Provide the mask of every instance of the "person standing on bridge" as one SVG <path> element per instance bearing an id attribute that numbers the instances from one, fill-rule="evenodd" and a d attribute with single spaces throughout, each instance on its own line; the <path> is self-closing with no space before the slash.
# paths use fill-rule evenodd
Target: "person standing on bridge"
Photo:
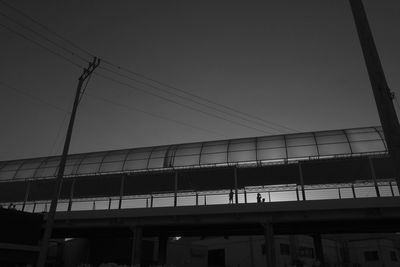
<path id="1" fill-rule="evenodd" d="M 257 203 L 261 203 L 261 200 L 262 198 L 260 193 L 257 193 Z"/>
<path id="2" fill-rule="evenodd" d="M 229 203 L 232 203 L 233 204 L 234 193 L 232 189 L 231 189 L 229 193 Z"/>

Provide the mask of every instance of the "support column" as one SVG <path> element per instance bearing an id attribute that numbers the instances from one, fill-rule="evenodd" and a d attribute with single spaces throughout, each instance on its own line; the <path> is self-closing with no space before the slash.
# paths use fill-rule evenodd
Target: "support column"
<path id="1" fill-rule="evenodd" d="M 238 204 L 238 188 L 237 173 L 237 168 L 235 165 L 234 172 L 234 178 L 235 194 L 235 203 Z"/>
<path id="2" fill-rule="evenodd" d="M 369 164 L 371 176 L 373 180 L 377 196 L 378 197 L 380 197 L 380 194 L 378 185 L 376 177 L 376 175 L 373 163 L 371 158 L 369 156 L 368 161 L 369 159 Z"/>
<path id="3" fill-rule="evenodd" d="M 158 245 L 158 264 L 161 265 L 165 265 L 166 263 L 167 254 L 167 250 L 168 236 L 164 234 L 163 234 L 158 237 L 159 242 Z"/>
<path id="4" fill-rule="evenodd" d="M 74 196 L 74 192 L 75 184 L 76 179 L 74 177 L 71 184 L 71 186 L 69 200 L 68 207 L 68 211 L 71 211 L 72 205 L 72 200 Z"/>
<path id="5" fill-rule="evenodd" d="M 122 205 L 122 199 L 124 194 L 124 190 L 125 176 L 127 175 L 122 175 L 121 179 L 120 190 L 119 202 L 118 209 L 121 209 Z"/>
<path id="6" fill-rule="evenodd" d="M 299 175 L 301 186 L 302 196 L 302 200 L 305 201 L 306 199 L 305 191 L 304 186 L 304 182 L 302 169 L 301 162 L 298 163 L 299 169 Z"/>
<path id="7" fill-rule="evenodd" d="M 178 173 L 176 170 L 174 180 L 174 207 L 178 206 L 177 205 L 177 199 L 178 183 Z"/>
<path id="8" fill-rule="evenodd" d="M 264 234 L 265 244 L 265 248 L 266 266 L 269 267 L 275 267 L 276 265 L 275 249 L 274 242 L 274 236 L 273 227 L 271 223 L 267 222 L 262 225 Z"/>
<path id="9" fill-rule="evenodd" d="M 132 255 L 131 256 L 131 265 L 134 267 L 140 267 L 141 265 L 141 255 L 142 247 L 141 249 L 142 241 L 142 227 L 138 226 L 134 226 L 132 229 L 133 233 Z"/>
<path id="10" fill-rule="evenodd" d="M 312 235 L 315 249 L 316 254 L 316 258 L 320 263 L 319 267 L 320 266 L 323 267 L 325 266 L 324 257 L 323 247 L 322 243 L 321 234 L 317 233 Z"/>
<path id="11" fill-rule="evenodd" d="M 24 201 L 22 209 L 23 212 L 25 209 L 25 207 L 29 197 L 30 188 L 31 180 L 30 182 L 28 179 L 27 184 L 25 192 Z"/>

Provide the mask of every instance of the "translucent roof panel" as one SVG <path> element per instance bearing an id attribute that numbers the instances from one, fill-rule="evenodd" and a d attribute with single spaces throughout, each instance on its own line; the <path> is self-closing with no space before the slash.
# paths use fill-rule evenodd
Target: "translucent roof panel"
<path id="1" fill-rule="evenodd" d="M 381 137 L 380 133 L 374 128 L 364 128 L 362 129 L 356 129 L 346 130 L 346 133 L 350 142 L 353 153 L 360 153 L 377 152 L 386 150 L 385 144 Z"/>
<path id="2" fill-rule="evenodd" d="M 226 141 L 217 141 L 204 143 L 200 154 L 200 165 L 205 164 L 216 164 L 227 163 L 228 161 L 228 152 L 227 154 L 228 145 L 229 141 L 225 140 Z"/>
<path id="3" fill-rule="evenodd" d="M 111 151 L 105 155 L 102 162 L 100 167 L 99 172 L 103 173 L 119 171 L 123 169 L 124 162 L 128 155 L 128 151 L 124 150 L 120 151 Z"/>
<path id="4" fill-rule="evenodd" d="M 35 175 L 35 174 L 41 165 L 45 160 L 46 159 L 40 158 L 42 159 L 37 159 L 27 160 L 23 162 L 23 163 L 16 172 L 15 175 L 15 179 L 28 179 L 36 176 Z"/>
<path id="5" fill-rule="evenodd" d="M 267 136 L 269 137 L 264 137 L 258 138 L 257 147 L 257 159 L 261 161 L 279 160 L 286 159 L 287 157 L 287 150 L 285 136 Z"/>
<path id="6" fill-rule="evenodd" d="M 144 148 L 140 149 L 133 149 L 129 151 L 126 159 L 123 166 L 122 170 L 124 171 L 143 170 L 147 169 L 149 159 L 153 149 L 151 148 Z"/>
<path id="7" fill-rule="evenodd" d="M 60 163 L 60 159 L 57 157 L 52 157 L 54 158 L 49 158 L 45 160 L 37 170 L 35 174 L 35 178 L 40 178 L 55 177 L 57 174 L 59 163 Z"/>
<path id="8" fill-rule="evenodd" d="M 232 163 L 239 162 L 237 163 L 244 162 L 249 162 L 256 161 L 257 159 L 257 152 L 256 147 L 257 143 L 255 137 L 250 139 L 233 140 L 229 143 L 228 156 L 228 162 Z"/>
<path id="9" fill-rule="evenodd" d="M 193 166 L 199 165 L 200 163 L 200 153 L 202 148 L 202 144 L 200 143 L 197 143 L 193 144 L 189 144 L 179 145 L 176 150 L 174 159 L 173 164 L 174 167 Z"/>
<path id="10" fill-rule="evenodd" d="M 78 154 L 68 156 L 63 176 L 80 176 L 98 174 L 146 171 L 175 168 L 197 167 L 215 165 L 222 165 L 246 163 L 265 163 L 278 161 L 315 159 L 319 157 L 352 156 L 368 153 L 387 153 L 386 145 L 381 127 L 368 127 L 353 129 L 326 131 L 237 139 L 150 147 Z M 56 176 L 59 164 L 60 157 L 41 158 L 7 161 L 0 162 L 0 181 L 6 180 L 51 178 Z"/>
<path id="11" fill-rule="evenodd" d="M 81 175 L 88 174 L 97 173 L 100 171 L 100 167 L 107 153 L 92 153 L 94 154 L 89 154 L 87 155 L 82 159 L 77 167 L 76 172 L 77 175 Z"/>

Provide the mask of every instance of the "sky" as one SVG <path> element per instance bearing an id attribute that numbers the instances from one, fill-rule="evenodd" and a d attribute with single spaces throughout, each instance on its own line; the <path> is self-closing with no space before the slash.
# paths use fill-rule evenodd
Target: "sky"
<path id="1" fill-rule="evenodd" d="M 69 153 L 76 153 L 223 139 L 380 125 L 348 0 L 188 1 L 100 1 L 0 0 L 0 6 L 0 138 L 0 161 L 24 158 L 60 155 L 79 75 L 94 55 L 103 59 L 88 83 L 78 111 Z M 400 31 L 400 0 L 363 0 L 389 86 L 396 94 L 400 95 Z M 47 31 L 20 12 L 29 16 L 52 31 Z"/>

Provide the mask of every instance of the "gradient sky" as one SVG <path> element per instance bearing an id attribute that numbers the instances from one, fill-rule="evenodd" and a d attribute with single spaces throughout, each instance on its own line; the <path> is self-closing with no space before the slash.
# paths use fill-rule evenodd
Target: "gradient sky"
<path id="1" fill-rule="evenodd" d="M 70 152 L 74 153 L 230 138 L 235 138 L 304 131 L 322 130 L 380 125 L 348 0 L 210 1 L 82 1 L 57 1 L 1 0 L 0 5 L 0 23 L 29 37 L 80 64 L 85 63 L 16 25 L 4 16 L 10 17 L 90 60 L 88 56 L 42 29 L 6 6 L 3 1 L 28 14 L 57 33 L 92 53 L 113 63 L 199 96 L 288 127 L 294 130 L 271 129 L 222 114 L 190 102 L 158 92 L 152 88 L 115 75 L 100 69 L 96 71 L 149 92 L 167 97 L 176 102 L 251 126 L 246 127 L 200 113 L 96 76 L 91 78 L 77 116 Z M 0 26 L 0 119 L 1 123 L 0 160 L 5 160 L 54 155 L 61 153 L 67 122 L 64 110 L 70 110 L 81 68 L 75 66 Z M 367 12 L 389 85 L 400 96 L 400 30 L 400 0 L 364 0 Z M 141 112 L 136 109 L 171 119 L 167 120 Z M 104 67 L 113 68 L 101 62 Z"/>

